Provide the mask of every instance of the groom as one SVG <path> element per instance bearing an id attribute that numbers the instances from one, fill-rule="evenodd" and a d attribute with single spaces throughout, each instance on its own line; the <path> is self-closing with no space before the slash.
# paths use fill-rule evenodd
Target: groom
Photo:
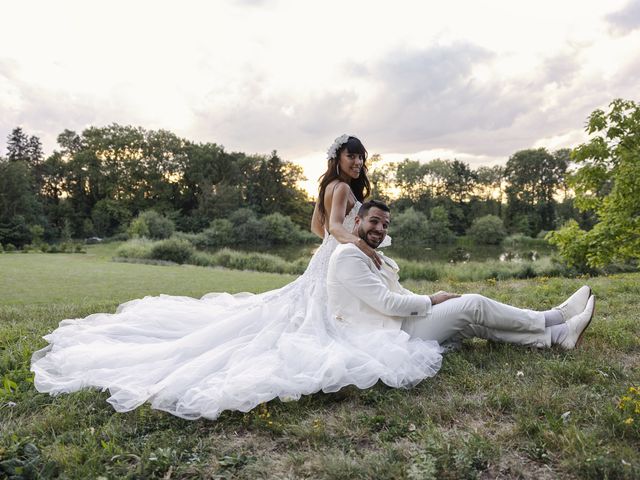
<path id="1" fill-rule="evenodd" d="M 329 262 L 327 281 L 329 304 L 332 317 L 340 324 L 353 328 L 370 330 L 375 328 L 403 330 L 413 337 L 445 343 L 476 337 L 542 348 L 556 344 L 565 351 L 577 347 L 593 316 L 595 299 L 588 286 L 583 286 L 561 305 L 546 311 L 535 311 L 506 305 L 477 294 L 458 295 L 440 291 L 432 295 L 417 295 L 402 287 L 398 280 L 398 265 L 378 251 L 383 264 L 379 270 L 370 258 L 352 243 L 338 245 Z M 363 204 L 358 213 L 353 233 L 373 248 L 377 248 L 385 237 L 390 221 L 390 210 L 384 203 L 373 200 Z"/>

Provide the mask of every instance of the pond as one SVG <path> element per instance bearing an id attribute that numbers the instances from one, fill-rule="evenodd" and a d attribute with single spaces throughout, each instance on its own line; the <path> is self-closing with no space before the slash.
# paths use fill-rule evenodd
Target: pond
<path id="1" fill-rule="evenodd" d="M 547 243 L 535 241 L 528 245 L 512 245 L 508 246 L 494 245 L 476 245 L 463 242 L 432 247 L 410 246 L 392 246 L 384 249 L 385 254 L 393 258 L 401 258 L 407 260 L 431 262 L 451 262 L 501 260 L 499 261 L 530 260 L 535 260 L 541 257 L 550 255 L 554 250 Z M 319 245 L 315 244 L 286 246 L 237 248 L 244 251 L 256 251 L 276 255 L 290 261 L 303 257 L 309 258 Z"/>

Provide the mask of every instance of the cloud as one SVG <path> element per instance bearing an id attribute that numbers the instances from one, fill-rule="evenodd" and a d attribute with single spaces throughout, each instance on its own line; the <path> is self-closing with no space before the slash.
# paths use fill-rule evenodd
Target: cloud
<path id="1" fill-rule="evenodd" d="M 614 33 L 621 34 L 626 34 L 640 27 L 640 0 L 630 0 L 623 8 L 611 14 L 607 15 L 606 19 Z"/>
<path id="2" fill-rule="evenodd" d="M 571 53 L 547 58 L 537 66 L 532 66 L 528 75 L 505 78 L 495 74 L 480 79 L 474 72 L 479 68 L 494 68 L 498 59 L 494 53 L 469 43 L 461 43 L 409 51 L 393 52 L 368 69 L 369 80 L 379 82 L 376 98 L 369 103 L 359 115 L 367 135 L 391 151 L 416 151 L 432 149 L 449 149 L 473 155 L 508 155 L 520 148 L 526 148 L 542 136 L 555 134 L 560 122 L 553 120 L 554 114 L 543 110 L 549 88 L 570 89 L 575 83 L 581 67 Z"/>
<path id="3" fill-rule="evenodd" d="M 19 69 L 6 68 L 6 65 L 0 65 L 0 85 L 4 80 L 12 87 L 7 98 L 0 97 L 0 108 L 3 112 L 0 122 L 0 142 L 5 139 L 15 127 L 21 126 L 26 134 L 36 136 L 41 140 L 46 156 L 58 147 L 57 136 L 65 129 L 71 129 L 80 133 L 89 126 L 102 126 L 115 123 L 140 125 L 149 128 L 143 119 L 129 108 L 129 101 L 117 92 L 117 88 L 96 97 L 57 88 L 49 88 L 46 84 L 38 85 L 37 80 L 33 81 L 22 78 Z M 0 148 L 0 153 L 4 152 L 5 148 Z M 0 143 L 4 147 L 7 143 Z"/>

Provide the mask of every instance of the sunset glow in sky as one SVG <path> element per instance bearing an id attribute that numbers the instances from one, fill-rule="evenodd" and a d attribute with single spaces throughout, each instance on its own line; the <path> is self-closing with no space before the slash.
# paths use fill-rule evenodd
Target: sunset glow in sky
<path id="1" fill-rule="evenodd" d="M 457 158 L 473 165 L 504 163 L 513 152 L 529 147 L 568 148 L 584 140 L 583 128 L 588 115 L 617 97 L 640 101 L 640 0 L 491 1 L 300 1 L 290 0 L 182 1 L 28 1 L 2 2 L 3 24 L 0 34 L 0 155 L 5 153 L 6 137 L 16 125 L 42 140 L 47 155 L 57 148 L 55 137 L 66 128 L 81 132 L 85 127 L 116 123 L 168 130 L 191 140 L 223 144 L 227 150 L 266 154 L 276 149 L 283 158 L 302 164 L 312 186 L 325 167 L 325 150 L 343 132 L 360 136 L 370 153 L 380 153 L 385 160 Z"/>

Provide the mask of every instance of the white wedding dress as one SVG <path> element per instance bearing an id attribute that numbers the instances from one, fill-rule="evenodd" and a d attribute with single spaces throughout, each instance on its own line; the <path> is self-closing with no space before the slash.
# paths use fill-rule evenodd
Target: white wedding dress
<path id="1" fill-rule="evenodd" d="M 153 407 L 187 419 L 217 418 L 223 410 L 248 411 L 261 403 L 274 399 L 290 400 L 319 391 L 334 392 L 347 385 L 368 388 L 380 380 L 392 387 L 410 387 L 427 377 L 435 375 L 442 363 L 438 343 L 412 339 L 403 331 L 378 330 L 366 334 L 345 330 L 331 320 L 327 306 L 326 277 L 329 258 L 338 242 L 326 233 L 324 241 L 312 258 L 304 274 L 291 283 L 279 289 L 255 295 L 218 293 L 207 294 L 200 299 L 165 295 L 134 300 L 120 305 L 115 314 L 98 313 L 83 319 L 64 320 L 56 330 L 44 337 L 50 343 L 47 347 L 34 353 L 31 365 L 37 390 L 55 395 L 92 387 L 110 391 L 109 401 L 118 412 L 129 411 L 148 401 Z M 344 227 L 351 232 L 359 203 L 345 217 Z"/>

